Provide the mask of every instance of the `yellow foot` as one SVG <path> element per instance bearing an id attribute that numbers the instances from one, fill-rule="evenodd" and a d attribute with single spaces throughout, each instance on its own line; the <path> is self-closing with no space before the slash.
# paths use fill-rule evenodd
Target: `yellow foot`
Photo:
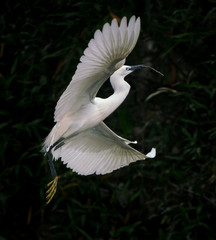
<path id="1" fill-rule="evenodd" d="M 52 181 L 47 184 L 48 190 L 46 191 L 47 197 L 46 195 L 47 205 L 48 205 L 54 196 L 56 192 L 57 188 L 57 185 L 59 177 L 57 175 Z"/>

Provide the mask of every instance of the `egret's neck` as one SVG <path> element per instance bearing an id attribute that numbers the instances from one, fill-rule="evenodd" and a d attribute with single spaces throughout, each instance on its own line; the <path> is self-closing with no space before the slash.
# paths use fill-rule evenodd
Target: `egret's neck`
<path id="1" fill-rule="evenodd" d="M 114 74 L 110 77 L 110 81 L 113 88 L 114 92 L 111 96 L 105 99 L 101 99 L 97 98 L 97 104 L 102 115 L 103 120 L 110 115 L 113 111 L 117 109 L 122 102 L 124 101 L 128 94 L 130 89 L 130 85 L 126 82 L 122 76 L 117 76 Z"/>
<path id="2" fill-rule="evenodd" d="M 130 85 L 124 80 L 124 77 L 113 74 L 110 78 L 110 82 L 113 88 L 114 92 L 114 94 L 112 95 L 119 94 L 126 94 L 125 98 L 128 94 L 130 89 Z"/>
<path id="3" fill-rule="evenodd" d="M 114 110 L 113 111 L 124 101 L 128 94 L 130 89 L 130 85 L 125 81 L 123 76 L 119 76 L 114 74 L 110 77 L 110 82 L 113 88 L 114 92 L 109 98 L 108 98 L 110 102 L 113 106 Z"/>

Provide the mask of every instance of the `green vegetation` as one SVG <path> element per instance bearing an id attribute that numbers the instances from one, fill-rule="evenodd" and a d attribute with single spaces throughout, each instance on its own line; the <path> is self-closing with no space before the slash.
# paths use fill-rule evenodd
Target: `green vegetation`
<path id="1" fill-rule="evenodd" d="M 216 6 L 214 0 L 206 0 L 204 4 L 200 0 L 184 1 L 170 0 L 148 1 L 111 1 L 104 0 L 88 1 L 59 0 L 47 1 L 5 1 L 0 8 L 0 85 L 1 93 L 0 128 L 1 132 L 0 155 L 0 240 L 31 239 L 89 239 L 100 240 L 104 239 L 115 240 L 123 239 L 134 240 L 140 239 L 153 240 L 179 240 L 216 239 L 216 67 L 216 47 L 215 40 Z M 79 59 L 96 29 L 101 28 L 104 23 L 111 20 L 114 13 L 119 17 L 136 15 L 141 17 L 142 30 L 137 46 L 127 60 L 128 64 L 150 64 L 163 73 L 164 77 L 146 69 L 133 74 L 128 78 L 132 88 L 129 96 L 120 108 L 107 119 L 106 123 L 115 131 L 126 138 L 138 140 L 137 149 L 146 152 L 155 145 L 158 153 L 156 158 L 136 163 L 105 176 L 80 176 L 65 168 L 60 161 L 56 162 L 56 166 L 61 176 L 59 188 L 55 197 L 49 205 L 45 207 L 45 188 L 51 178 L 46 159 L 40 151 L 41 144 L 53 125 L 53 116 L 55 104 L 72 77 Z M 108 83 L 100 94 L 108 95 L 111 91 Z"/>

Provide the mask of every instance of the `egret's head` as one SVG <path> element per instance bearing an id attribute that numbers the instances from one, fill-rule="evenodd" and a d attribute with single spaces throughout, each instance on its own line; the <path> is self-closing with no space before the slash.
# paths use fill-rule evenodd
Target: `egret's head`
<path id="1" fill-rule="evenodd" d="M 162 75 L 162 76 L 164 75 L 155 69 L 149 66 L 143 65 L 136 65 L 132 66 L 124 65 L 115 72 L 119 71 L 118 72 L 119 75 L 120 73 L 120 75 L 125 77 L 126 76 L 134 71 L 138 69 L 145 68 L 149 68 L 154 71 Z"/>
<path id="2" fill-rule="evenodd" d="M 144 67 L 144 65 L 138 65 L 132 66 L 124 65 L 118 70 L 120 75 L 125 77 L 126 76 L 136 70 Z"/>
<path id="3" fill-rule="evenodd" d="M 149 68 L 154 71 L 162 75 L 162 76 L 164 75 L 155 69 L 149 66 L 143 65 L 136 65 L 132 66 L 124 65 L 121 67 L 117 70 L 116 70 L 112 76 L 113 77 L 115 76 L 116 78 L 121 77 L 125 78 L 123 77 L 125 77 L 134 71 L 138 69 L 145 68 Z"/>

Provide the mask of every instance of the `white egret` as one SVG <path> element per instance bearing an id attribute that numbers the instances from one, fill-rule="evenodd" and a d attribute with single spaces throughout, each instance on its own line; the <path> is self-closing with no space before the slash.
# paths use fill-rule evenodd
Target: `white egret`
<path id="1" fill-rule="evenodd" d="M 47 156 L 52 176 L 54 180 L 49 184 L 48 194 L 47 198 L 49 202 L 55 194 L 58 178 L 51 158 L 60 159 L 69 168 L 81 175 L 98 174 L 106 174 L 118 169 L 138 160 L 143 160 L 147 158 L 154 158 L 156 153 L 155 148 L 145 155 L 128 145 L 133 142 L 117 135 L 110 129 L 106 125 L 103 120 L 111 114 L 124 101 L 130 90 L 130 85 L 123 79 L 135 70 L 148 66 L 143 65 L 131 66 L 124 65 L 126 58 L 134 48 L 140 32 L 140 18 L 136 18 L 132 15 L 127 26 L 127 17 L 123 17 L 119 26 L 115 18 L 110 25 L 107 22 L 103 27 L 103 31 L 97 30 L 81 58 L 71 82 L 58 101 L 55 110 L 54 119 L 56 123 L 55 125 L 45 140 L 43 149 Z M 109 77 L 114 92 L 110 97 L 103 99 L 96 96 L 98 91 L 103 84 Z"/>

